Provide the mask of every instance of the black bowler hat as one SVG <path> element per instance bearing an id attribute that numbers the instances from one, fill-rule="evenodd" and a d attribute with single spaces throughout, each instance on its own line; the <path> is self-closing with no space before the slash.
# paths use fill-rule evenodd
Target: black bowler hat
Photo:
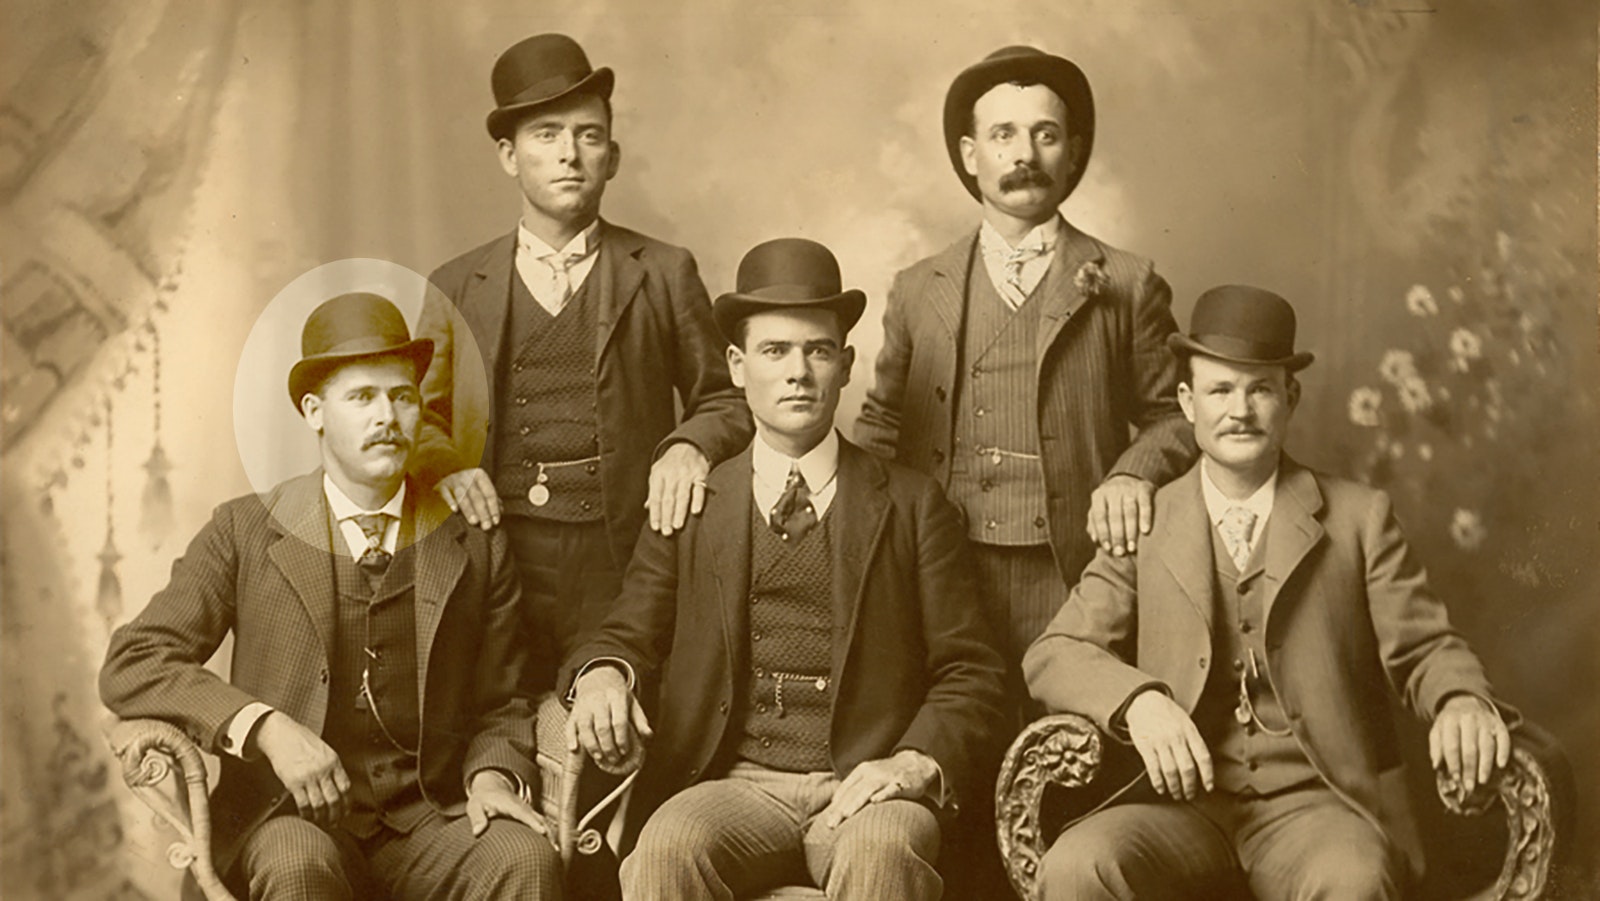
<path id="1" fill-rule="evenodd" d="M 944 106 L 944 132 L 948 154 L 958 177 L 974 199 L 982 199 L 975 177 L 967 173 L 961 156 L 960 139 L 971 133 L 974 102 L 996 85 L 1014 82 L 1043 84 L 1057 94 L 1067 107 L 1069 134 L 1081 139 L 1081 149 L 1075 170 L 1068 178 L 1066 190 L 1069 195 L 1081 180 L 1093 146 L 1095 115 L 1092 91 L 1080 67 L 1068 60 L 1027 46 L 1010 46 L 995 51 L 957 76 L 947 93 Z"/>
<path id="2" fill-rule="evenodd" d="M 614 75 L 610 68 L 593 69 L 580 45 L 570 37 L 554 33 L 532 36 L 510 47 L 498 58 L 492 70 L 491 83 L 497 107 L 488 114 L 486 125 L 490 135 L 496 139 L 510 137 L 513 125 L 520 117 L 535 107 L 578 92 L 591 93 L 609 101 L 614 85 Z"/>
<path id="3" fill-rule="evenodd" d="M 409 359 L 414 365 L 419 383 L 431 363 L 434 344 L 430 338 L 412 340 L 402 314 L 392 302 L 381 296 L 368 293 L 351 293 L 335 297 L 319 305 L 306 320 L 302 335 L 302 358 L 291 369 L 288 379 L 289 396 L 298 411 L 304 394 L 313 392 L 326 377 L 341 366 L 354 361 L 393 356 Z"/>
<path id="4" fill-rule="evenodd" d="M 751 249 L 742 259 L 737 272 L 735 291 L 721 295 L 713 304 L 713 315 L 718 328 L 730 343 L 736 341 L 739 323 L 749 315 L 767 311 L 798 308 L 830 309 L 836 313 L 842 334 L 847 333 L 862 315 L 866 302 L 865 293 L 857 289 L 843 290 L 839 266 L 833 254 L 822 244 L 802 238 L 781 238 L 765 242 Z"/>
<path id="5" fill-rule="evenodd" d="M 1189 334 L 1170 334 L 1167 340 L 1169 348 L 1176 354 L 1200 354 L 1235 363 L 1284 366 L 1290 373 L 1302 369 L 1314 360 L 1311 352 L 1295 352 L 1296 315 L 1289 302 L 1275 293 L 1251 286 L 1227 285 L 1211 289 L 1200 296 L 1192 313 Z"/>

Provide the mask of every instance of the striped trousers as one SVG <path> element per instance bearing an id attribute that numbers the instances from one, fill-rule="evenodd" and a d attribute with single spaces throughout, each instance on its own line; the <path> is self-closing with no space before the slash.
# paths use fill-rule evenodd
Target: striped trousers
<path id="1" fill-rule="evenodd" d="M 726 778 L 699 783 L 671 797 L 647 820 L 634 850 L 622 863 L 621 879 L 624 898 L 730 901 L 782 885 L 811 885 L 823 888 L 831 901 L 896 901 L 900 899 L 939 899 L 943 886 L 935 867 L 940 843 L 940 827 L 930 807 L 904 798 L 869 804 L 832 830 L 818 819 L 840 782 L 832 773 L 784 773 L 742 761 L 734 765 Z"/>

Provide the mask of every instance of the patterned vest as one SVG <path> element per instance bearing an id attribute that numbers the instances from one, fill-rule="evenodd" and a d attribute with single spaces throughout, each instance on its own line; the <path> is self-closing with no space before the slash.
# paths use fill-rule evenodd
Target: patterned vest
<path id="1" fill-rule="evenodd" d="M 965 512 L 970 540 L 993 545 L 1045 545 L 1049 538 L 1043 466 L 1039 456 L 1036 342 L 1040 319 L 1039 295 L 1051 281 L 1048 275 L 1017 310 L 1011 310 L 995 289 L 981 260 L 975 260 L 968 273 L 965 343 L 962 356 L 966 366 L 956 398 L 954 448 L 947 494 Z M 1033 455 L 1029 458 L 1013 456 L 1005 451 Z"/>
<path id="2" fill-rule="evenodd" d="M 749 616 L 751 669 L 745 703 L 743 735 L 736 750 L 738 757 L 773 769 L 791 772 L 832 771 L 829 741 L 834 690 L 830 676 L 832 659 L 832 507 L 797 544 L 781 541 L 752 506 Z"/>
<path id="3" fill-rule="evenodd" d="M 1213 643 L 1214 663 L 1194 718 L 1212 754 L 1218 789 L 1237 794 L 1268 794 L 1320 778 L 1293 735 L 1274 736 L 1265 732 L 1253 721 L 1241 724 L 1234 716 L 1239 707 L 1239 675 L 1256 664 L 1248 685 L 1256 719 L 1274 731 L 1287 730 L 1288 722 L 1271 684 L 1266 659 L 1263 600 L 1263 563 L 1271 521 L 1269 517 L 1242 573 L 1236 568 L 1217 529 L 1212 529 L 1216 607 Z"/>
<path id="4" fill-rule="evenodd" d="M 399 832 L 409 832 L 430 810 L 420 789 L 415 756 L 402 750 L 419 748 L 420 720 L 414 610 L 414 558 L 410 517 L 403 518 L 398 550 L 375 591 L 355 561 L 347 553 L 332 554 L 336 612 L 334 651 L 330 665 L 330 693 L 322 737 L 338 754 L 351 782 L 351 812 L 342 825 L 358 837 L 371 837 L 383 824 Z M 336 546 L 343 550 L 343 539 L 330 514 L 330 531 Z M 371 697 L 377 701 L 376 716 L 362 690 L 364 668 Z"/>
<path id="5" fill-rule="evenodd" d="M 495 472 L 491 475 L 507 513 L 568 522 L 597 521 L 603 516 L 599 469 L 596 461 L 555 466 L 549 464 L 583 460 L 598 455 L 595 361 L 596 305 L 590 277 L 557 316 L 552 316 L 532 296 L 519 277 L 512 276 L 508 342 L 513 351 L 502 363 L 495 417 Z M 544 505 L 530 503 L 529 490 L 539 483 L 540 464 L 544 464 Z"/>

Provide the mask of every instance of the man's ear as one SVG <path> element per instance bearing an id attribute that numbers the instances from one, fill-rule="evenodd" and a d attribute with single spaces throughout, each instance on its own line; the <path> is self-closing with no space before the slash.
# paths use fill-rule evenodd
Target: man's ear
<path id="1" fill-rule="evenodd" d="M 1298 380 L 1291 375 L 1288 380 L 1287 389 L 1287 397 L 1290 410 L 1294 411 L 1297 407 L 1301 397 L 1301 386 Z"/>
<path id="2" fill-rule="evenodd" d="M 1192 424 L 1195 422 L 1193 393 L 1191 387 L 1185 382 L 1180 382 L 1177 386 L 1176 393 L 1180 406 L 1187 421 Z"/>
<path id="3" fill-rule="evenodd" d="M 497 140 L 497 154 L 503 170 L 507 176 L 514 178 L 518 176 L 518 167 L 514 142 L 509 138 L 502 137 Z"/>
<path id="4" fill-rule="evenodd" d="M 322 416 L 323 400 L 318 394 L 308 393 L 302 396 L 300 403 L 300 410 L 309 427 L 320 435 L 323 429 Z"/>
<path id="5" fill-rule="evenodd" d="M 726 358 L 731 380 L 735 386 L 741 389 L 746 388 L 743 369 L 744 353 L 742 349 L 736 345 L 729 344 L 726 351 Z"/>
<path id="6" fill-rule="evenodd" d="M 1068 156 L 1070 163 L 1069 175 L 1078 172 L 1082 166 L 1084 141 L 1082 135 L 1073 135 L 1068 142 Z"/>
<path id="7" fill-rule="evenodd" d="M 608 152 L 608 160 L 605 175 L 605 179 L 608 181 L 614 178 L 619 170 L 621 153 L 620 146 L 615 140 L 609 141 Z"/>
<path id="8" fill-rule="evenodd" d="M 839 383 L 841 388 L 849 384 L 853 367 L 856 357 L 856 349 L 852 346 L 846 346 L 841 352 L 840 362 L 841 366 L 841 377 Z"/>
<path id="9" fill-rule="evenodd" d="M 977 177 L 976 157 L 977 147 L 975 139 L 971 136 L 964 136 L 959 139 L 959 149 L 964 169 L 969 176 Z"/>

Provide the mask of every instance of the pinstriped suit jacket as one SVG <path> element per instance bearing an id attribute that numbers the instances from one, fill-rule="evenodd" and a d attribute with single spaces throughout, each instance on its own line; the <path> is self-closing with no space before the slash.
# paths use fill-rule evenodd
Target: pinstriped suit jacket
<path id="1" fill-rule="evenodd" d="M 1177 328 L 1170 310 L 1171 290 L 1149 261 L 1107 245 L 1066 224 L 1051 269 L 1067 276 L 1052 279 L 1061 289 L 1036 296 L 1043 305 L 1037 339 L 1038 431 L 1046 483 L 1050 541 L 1064 579 L 1073 583 L 1095 552 L 1085 530 L 1090 493 L 1108 476 L 1127 472 L 1161 485 L 1185 471 L 1196 457 L 1192 434 L 1175 400 L 1176 362 L 1164 341 Z M 897 274 L 890 292 L 884 320 L 884 346 L 877 356 L 875 380 L 858 421 L 854 437 L 863 447 L 929 474 L 948 487 L 957 393 L 967 378 L 960 358 L 967 303 L 966 286 L 970 267 L 979 264 L 976 229 L 951 246 Z M 1077 288 L 1071 276 L 1086 262 L 1098 263 L 1107 277 L 1108 284 L 1091 298 Z"/>
<path id="2" fill-rule="evenodd" d="M 205 751 L 221 755 L 222 774 L 213 796 L 213 843 L 220 871 L 226 871 L 240 842 L 289 797 L 264 757 L 248 763 L 223 752 L 220 743 L 229 720 L 247 703 L 260 700 L 320 733 L 329 708 L 329 650 L 333 647 L 336 612 L 328 517 L 320 470 L 285 482 L 263 496 L 250 495 L 222 504 L 173 566 L 171 580 L 135 619 L 114 632 L 100 676 L 101 700 L 123 718 L 158 718 L 178 725 Z M 502 768 L 537 786 L 532 705 L 516 686 L 525 661 L 520 592 L 503 533 L 472 530 L 429 492 L 409 491 L 416 521 L 415 598 L 421 737 L 419 769 L 424 797 L 448 816 L 464 812 L 466 775 L 485 767 Z M 235 638 L 229 682 L 203 666 L 230 630 Z"/>

